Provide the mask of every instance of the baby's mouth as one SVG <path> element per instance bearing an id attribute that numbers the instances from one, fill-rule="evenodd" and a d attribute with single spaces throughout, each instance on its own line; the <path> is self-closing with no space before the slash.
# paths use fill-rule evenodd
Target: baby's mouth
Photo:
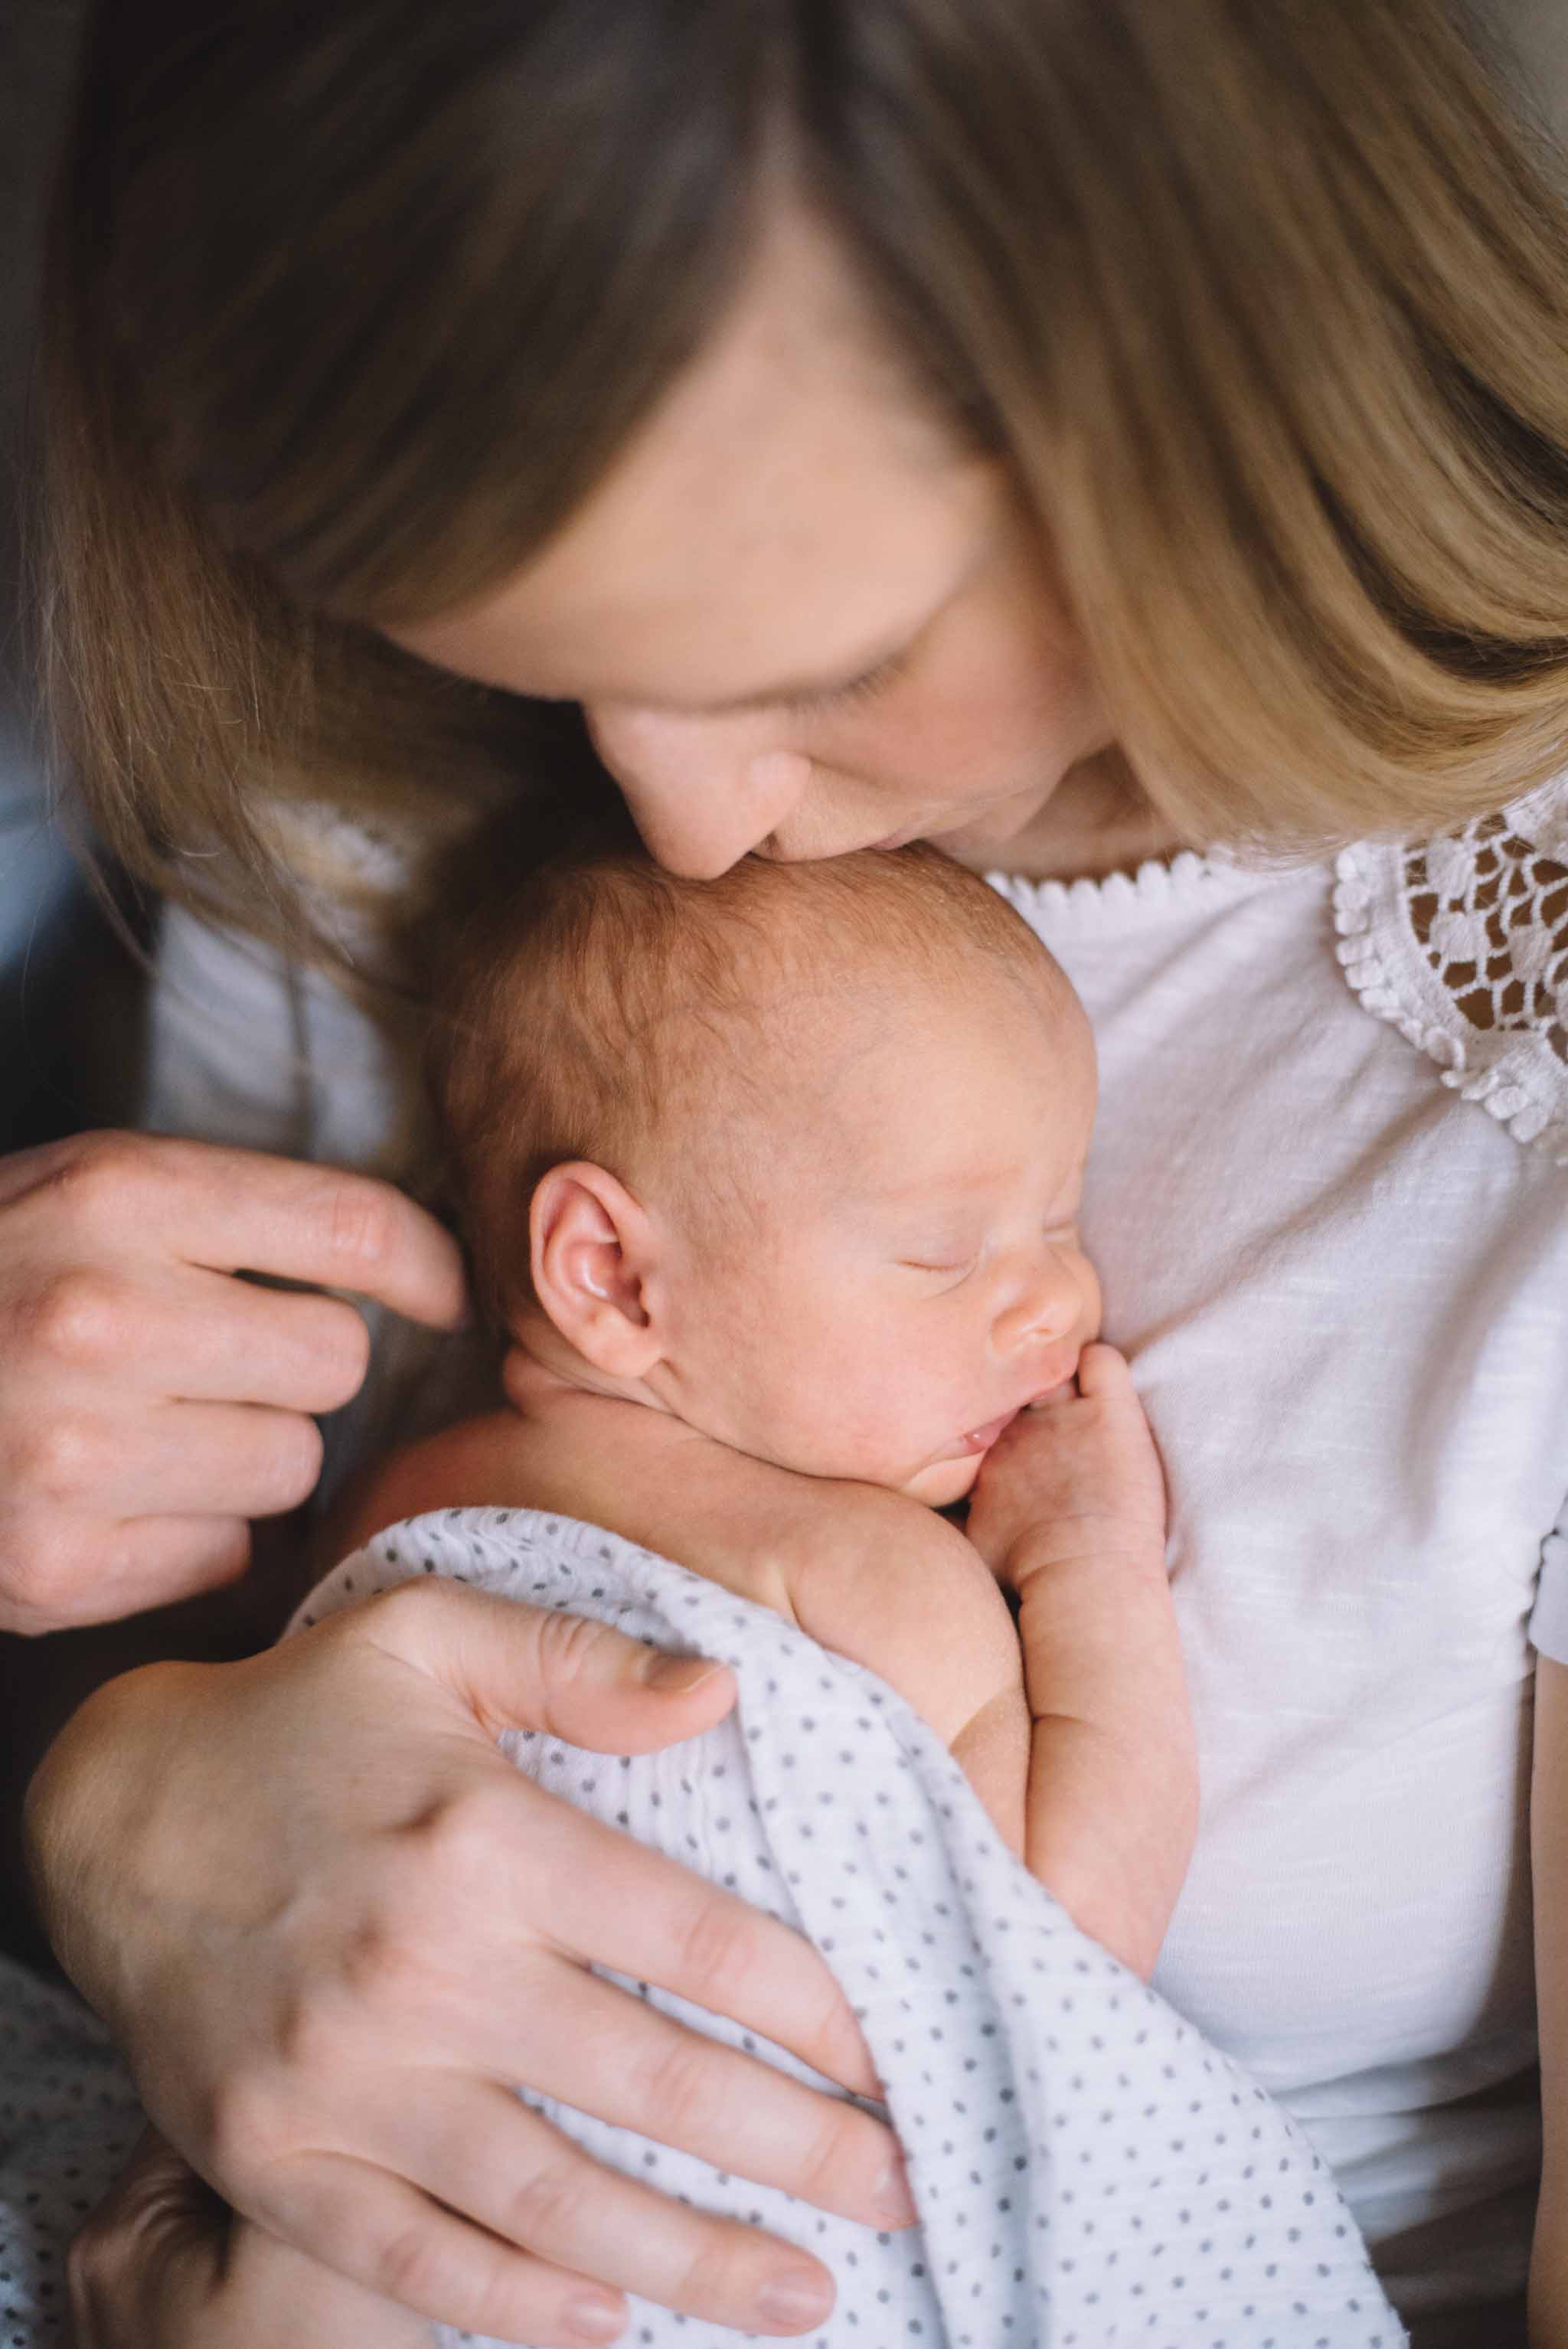
<path id="1" fill-rule="evenodd" d="M 980 1454 L 989 1450 L 1018 1414 L 1018 1406 L 960 1438 L 959 1450 L 964 1454 Z"/>

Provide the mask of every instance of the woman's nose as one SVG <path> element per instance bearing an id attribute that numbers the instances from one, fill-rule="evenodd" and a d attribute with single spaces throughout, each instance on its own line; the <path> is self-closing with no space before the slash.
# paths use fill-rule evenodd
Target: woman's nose
<path id="1" fill-rule="evenodd" d="M 650 854 L 673 873 L 695 878 L 716 878 L 764 841 L 796 807 L 810 783 L 810 761 L 794 752 L 769 747 L 771 730 L 752 715 L 723 717 L 686 716 L 625 704 L 587 705 L 584 713 L 599 756 L 616 779 Z"/>

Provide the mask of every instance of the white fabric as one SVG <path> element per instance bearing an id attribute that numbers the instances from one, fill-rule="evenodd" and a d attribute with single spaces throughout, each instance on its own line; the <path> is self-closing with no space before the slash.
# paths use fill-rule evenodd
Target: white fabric
<path id="1" fill-rule="evenodd" d="M 19 1964 L 0 1957 L 0 2349 L 63 2349 L 69 2337 L 65 2267 L 69 2239 L 123 2168 L 142 2126 L 135 2093 L 101 2026 L 70 1992 L 43 1982 Z"/>
<path id="2" fill-rule="evenodd" d="M 1202 1743 L 1206 1812 L 1197 1857 L 1158 1980 L 1165 1995 L 1301 2115 L 1373 2240 L 1402 2310 L 1474 2306 L 1522 2282 L 1537 2147 L 1525 1823 L 1532 1668 L 1526 1629 L 1540 1549 L 1566 1488 L 1563 1174 L 1546 1148 L 1444 1082 L 1440 1056 L 1346 982 L 1330 866 L 1263 874 L 1187 856 L 1107 885 L 1010 886 L 1080 987 L 1099 1036 L 1104 1087 L 1085 1231 L 1106 1279 L 1109 1333 L 1131 1350 L 1172 1484 L 1174 1578 Z M 253 950 L 211 939 L 191 949 L 178 1049 L 165 1026 L 163 1123 L 288 1149 L 334 1114 L 335 1156 L 373 1156 L 394 1105 L 373 1076 L 374 1046 L 347 1058 L 342 1038 L 305 1038 L 312 1117 L 300 1121 L 287 973 L 259 985 Z M 1382 889 L 1375 927 L 1395 990 L 1413 980 L 1409 903 L 1381 849 L 1354 853 L 1347 877 Z M 242 1136 L 213 1127 L 240 1097 L 250 1103 Z M 1475 2349 L 1494 2349 L 1497 2322 L 1477 2313 Z"/>
<path id="3" fill-rule="evenodd" d="M 1421 844 L 1361 843 L 1339 858 L 1336 906 L 1342 964 L 1365 1006 L 1395 1025 L 1445 1071 L 1444 1082 L 1486 1106 L 1521 1142 L 1544 1142 L 1562 1164 L 1568 1156 L 1568 797 L 1555 785 L 1505 811 Z"/>
<path id="4" fill-rule="evenodd" d="M 1526 1829 L 1532 1670 L 1526 1628 L 1542 1547 L 1568 1480 L 1568 1187 L 1553 1157 L 1449 1089 L 1397 1024 L 1368 1013 L 1336 966 L 1333 871 L 1252 872 L 1189 855 L 1106 885 L 1006 885 L 1083 994 L 1099 1040 L 1104 1088 L 1083 1229 L 1105 1280 L 1109 1334 L 1130 1351 L 1171 1485 L 1173 1585 L 1198 1717 L 1205 1808 L 1198 1851 L 1157 1979 L 1171 2003 L 1256 2073 L 1306 2123 L 1379 2252 L 1402 2311 L 1457 2305 L 1520 2286 L 1525 2271 L 1538 2126 L 1526 2074 L 1534 2054 Z"/>
<path id="5" fill-rule="evenodd" d="M 881 2236 L 542 2098 L 529 2099 L 600 2158 L 727 2217 L 752 2217 L 821 2256 L 839 2280 L 839 2300 L 814 2348 L 998 2349 L 1009 2338 L 1035 2348 L 1392 2349 L 1403 2338 L 1322 2162 L 1263 2093 L 1073 1924 L 1009 1854 L 945 1748 L 892 1690 L 774 1614 L 596 1528 L 530 1511 L 453 1509 L 397 1526 L 336 1569 L 301 1609 L 302 1624 L 432 1570 L 505 1596 L 593 1616 L 666 1648 L 725 1658 L 740 1687 L 737 1712 L 706 1736 L 663 1753 L 615 1761 L 527 1733 L 503 1735 L 502 1747 L 539 1784 L 807 1932 L 823 1951 L 856 2007 L 906 2155 L 921 2223 L 913 2232 Z M 629 2339 L 667 2349 L 734 2337 L 634 2300 Z M 658 2007 L 740 2046 L 746 2033 L 647 1985 L 630 1985 Z M 812 2077 L 796 2059 L 768 2051 L 798 2078 Z"/>

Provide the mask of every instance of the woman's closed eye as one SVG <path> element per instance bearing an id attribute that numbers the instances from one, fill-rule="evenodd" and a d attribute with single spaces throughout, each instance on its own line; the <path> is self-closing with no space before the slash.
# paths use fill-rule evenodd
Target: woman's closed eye
<path id="1" fill-rule="evenodd" d="M 809 714 L 871 700 L 892 687 L 903 674 L 911 657 L 907 648 L 882 661 L 861 676 L 815 693 L 793 697 L 789 706 L 795 714 Z"/>

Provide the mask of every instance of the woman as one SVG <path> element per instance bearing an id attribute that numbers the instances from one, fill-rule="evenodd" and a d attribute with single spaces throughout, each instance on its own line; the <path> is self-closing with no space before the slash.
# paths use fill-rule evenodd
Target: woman
<path id="1" fill-rule="evenodd" d="M 308 31 L 162 6 L 101 15 L 59 223 L 50 374 L 56 699 L 99 822 L 144 877 L 204 916 L 342 965 L 395 1031 L 398 933 L 480 812 L 561 769 L 545 701 L 577 702 L 653 853 L 679 871 L 713 874 L 751 847 L 796 857 L 923 834 L 1032 884 L 1112 870 L 1217 838 L 1304 846 L 1459 823 L 1553 774 L 1568 714 L 1568 212 L 1439 0 L 1319 0 L 1312 10 L 1208 1 L 706 10 L 573 6 L 316 10 Z M 76 1716 L 36 1785 L 33 1836 L 46 1915 L 68 1970 L 125 2041 L 154 2117 L 234 2204 L 372 2289 L 460 2325 L 538 2339 L 602 2338 L 622 2305 L 590 2277 L 754 2330 L 809 2326 L 810 2264 L 577 2167 L 492 2080 L 523 2079 L 866 2217 L 903 2208 L 883 2139 L 703 2050 L 657 2048 L 630 2002 L 599 2074 L 572 2028 L 579 1959 L 656 1976 L 856 2077 L 854 2039 L 813 1962 L 661 1868 L 638 1878 L 504 1777 L 481 1723 L 542 1718 L 586 1744 L 689 1733 L 721 1695 L 639 1696 L 614 1651 L 559 1654 L 449 1592 L 418 1590 L 383 1639 L 352 1617 L 274 1658 L 122 1678 Z M 377 1292 L 439 1323 L 455 1304 L 438 1240 L 385 1195 L 274 1166 L 127 1143 L 48 1166 L 5 1209 L 53 1309 L 13 1309 L 9 1418 L 36 1431 L 15 1479 L 21 1591 L 60 1591 L 85 1525 L 130 1521 L 120 1606 L 232 1572 L 245 1516 L 297 1500 L 316 1467 L 305 1414 L 348 1392 L 361 1365 L 335 1305 L 212 1280 L 238 1265 Z M 1505 2018 L 1474 2003 L 1429 2110 L 1473 2087 L 1506 2104 L 1522 2030 L 1511 1976 Z M 1258 1000 L 1299 983 L 1300 956 L 1203 1009 L 1202 1049 L 1234 1061 Z M 1470 2165 L 1475 2210 L 1515 2188 L 1530 2127 L 1509 2108 Z M 542 1462 L 540 1499 L 592 1515 L 593 1463 Z M 1394 2025 L 1345 2068 L 1371 2081 L 1399 2054 Z M 1369 1909 L 1381 1890 L 1371 1861 L 1329 1904 Z M 1470 2294 L 1501 2302 L 1522 2280 L 1508 2253 Z M 1222 1777 L 1229 1723 L 1222 1669 L 1207 1732 Z M 1522 1675 L 1511 1662 L 1494 1733 L 1516 1738 Z M 1447 2251 L 1410 2251 L 1411 2306 Z M 439 2067 L 449 2095 L 386 2094 Z M 1501 1939 L 1518 1940 L 1505 1885 L 1490 1885 Z"/>

